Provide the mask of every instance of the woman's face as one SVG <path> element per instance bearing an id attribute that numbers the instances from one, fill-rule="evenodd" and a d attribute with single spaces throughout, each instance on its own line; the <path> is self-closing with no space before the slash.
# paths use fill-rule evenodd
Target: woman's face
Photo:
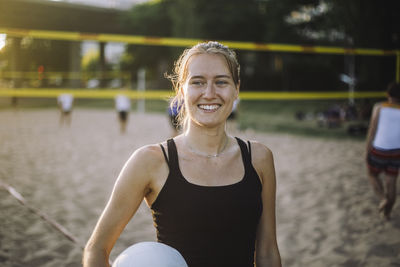
<path id="1" fill-rule="evenodd" d="M 231 112 L 234 100 L 238 97 L 239 85 L 235 85 L 226 61 L 222 55 L 212 54 L 200 54 L 191 57 L 188 62 L 187 69 L 187 76 L 183 87 L 186 110 L 191 121 L 199 125 L 209 127 L 214 127 L 224 123 Z"/>

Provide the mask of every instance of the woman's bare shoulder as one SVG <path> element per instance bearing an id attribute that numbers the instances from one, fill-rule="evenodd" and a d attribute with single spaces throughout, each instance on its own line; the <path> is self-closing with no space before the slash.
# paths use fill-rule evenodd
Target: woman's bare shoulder
<path id="1" fill-rule="evenodd" d="M 250 141 L 252 153 L 252 160 L 255 161 L 260 161 L 265 163 L 265 160 L 272 160 L 272 156 L 273 157 L 271 149 L 267 146 L 259 141 L 252 140 Z"/>
<path id="2" fill-rule="evenodd" d="M 264 184 L 266 178 L 269 177 L 275 173 L 274 166 L 274 161 L 272 151 L 265 145 L 264 144 L 257 141 L 250 141 L 252 154 L 252 163 L 254 167 L 259 175 L 261 180 Z"/>
<path id="3" fill-rule="evenodd" d="M 128 162 L 131 162 L 136 165 L 137 164 L 143 166 L 141 167 L 146 167 L 146 169 L 152 169 L 163 164 L 165 164 L 165 160 L 160 144 L 150 144 L 141 147 L 134 151 L 134 152 L 131 156 Z M 164 146 L 165 148 L 165 143 Z"/>
<path id="4" fill-rule="evenodd" d="M 117 195 L 125 196 L 130 199 L 134 197 L 141 199 L 149 192 L 153 189 L 152 186 L 159 178 L 162 173 L 168 168 L 163 158 L 162 151 L 159 145 L 155 144 L 151 145 L 147 145 L 136 149 L 124 165 L 117 179 L 114 189 L 114 191 L 119 193 L 112 195 L 119 196 Z"/>

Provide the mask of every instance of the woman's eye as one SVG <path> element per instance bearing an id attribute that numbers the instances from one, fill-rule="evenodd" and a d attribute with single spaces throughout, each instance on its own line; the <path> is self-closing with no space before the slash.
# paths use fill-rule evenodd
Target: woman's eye
<path id="1" fill-rule="evenodd" d="M 200 86 L 204 84 L 204 82 L 202 81 L 192 81 L 191 84 L 193 85 Z"/>
<path id="2" fill-rule="evenodd" d="M 228 82 L 224 80 L 219 80 L 215 82 L 217 83 L 216 84 L 220 86 L 228 84 Z"/>

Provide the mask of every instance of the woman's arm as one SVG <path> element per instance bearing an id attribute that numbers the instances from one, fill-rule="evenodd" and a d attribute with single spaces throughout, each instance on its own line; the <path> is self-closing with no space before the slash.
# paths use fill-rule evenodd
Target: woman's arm
<path id="1" fill-rule="evenodd" d="M 160 153 L 159 147 L 155 146 L 147 146 L 136 151 L 126 163 L 121 171 L 115 184 L 110 198 L 84 250 L 83 263 L 83 267 L 98 267 L 109 266 L 109 255 L 116 241 L 127 224 L 137 210 L 146 194 L 149 192 L 153 175 L 157 169 L 158 160 L 156 155 Z"/>
<path id="2" fill-rule="evenodd" d="M 252 142 L 253 153 L 252 151 L 253 164 L 259 175 L 262 182 L 262 195 L 263 209 L 258 228 L 256 240 L 256 267 L 281 267 L 281 260 L 276 238 L 275 200 L 276 190 L 276 182 L 273 156 L 271 151 L 265 146 L 259 143 Z"/>
<path id="3" fill-rule="evenodd" d="M 378 104 L 374 105 L 373 110 L 370 121 L 367 135 L 366 142 L 367 151 L 369 151 L 371 149 L 373 140 L 375 135 L 378 121 L 379 113 L 381 105 L 379 102 Z"/>

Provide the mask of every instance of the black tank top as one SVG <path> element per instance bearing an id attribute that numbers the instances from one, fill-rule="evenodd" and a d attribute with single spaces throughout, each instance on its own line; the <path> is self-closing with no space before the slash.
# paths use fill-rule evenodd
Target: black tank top
<path id="1" fill-rule="evenodd" d="M 183 176 L 179 167 L 177 150 L 173 139 L 167 140 L 168 150 L 168 159 L 162 145 L 161 147 L 169 167 L 169 174 L 164 185 L 151 208 L 158 241 L 166 244 L 178 250 L 182 255 L 190 267 L 215 267 L 228 266 L 253 267 L 255 246 L 256 230 L 262 211 L 262 203 L 261 194 L 262 188 L 260 180 L 251 162 L 251 148 L 248 142 L 249 150 L 241 139 L 236 138 L 241 150 L 245 173 L 241 181 L 233 184 L 220 186 L 202 186 L 188 182 Z"/>

